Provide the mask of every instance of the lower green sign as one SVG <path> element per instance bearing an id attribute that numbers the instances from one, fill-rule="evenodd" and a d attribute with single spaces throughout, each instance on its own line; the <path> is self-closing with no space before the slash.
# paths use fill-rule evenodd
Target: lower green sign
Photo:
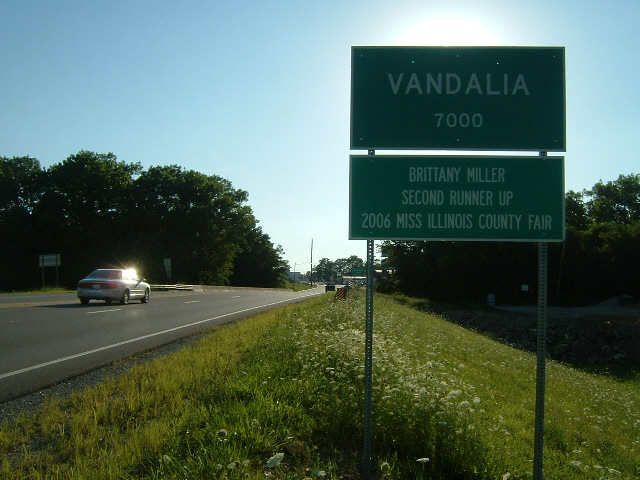
<path id="1" fill-rule="evenodd" d="M 450 156 L 438 156 L 352 155 L 350 159 L 350 186 L 349 239 L 407 240 L 451 240 L 555 242 L 563 241 L 565 236 L 564 181 L 564 157 Z"/>

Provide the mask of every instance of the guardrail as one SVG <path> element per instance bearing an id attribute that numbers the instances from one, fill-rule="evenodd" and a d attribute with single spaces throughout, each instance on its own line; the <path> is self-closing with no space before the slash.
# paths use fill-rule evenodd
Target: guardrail
<path id="1" fill-rule="evenodd" d="M 158 285 L 152 284 L 151 286 L 150 284 L 151 290 L 158 291 L 180 290 L 189 291 L 193 291 L 195 286 L 191 285 L 176 284 L 172 285 Z"/>

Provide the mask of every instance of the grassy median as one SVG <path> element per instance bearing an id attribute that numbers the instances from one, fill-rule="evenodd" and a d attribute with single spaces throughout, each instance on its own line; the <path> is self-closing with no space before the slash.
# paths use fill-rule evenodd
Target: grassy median
<path id="1" fill-rule="evenodd" d="M 38 478 L 83 479 L 164 478 L 259 479 L 359 478 L 362 437 L 364 338 L 364 293 L 352 291 L 345 302 L 331 295 L 269 312 L 215 330 L 194 344 L 173 355 L 134 368 L 125 375 L 68 398 L 49 402 L 36 413 L 0 427 L 0 477 L 9 479 Z M 532 472 L 536 357 L 412 308 L 410 302 L 377 295 L 375 301 L 373 432 L 372 451 L 376 479 L 529 479 Z M 547 369 L 547 400 L 544 466 L 546 479 L 640 479 L 640 386 L 637 380 L 623 381 L 549 362 Z"/>

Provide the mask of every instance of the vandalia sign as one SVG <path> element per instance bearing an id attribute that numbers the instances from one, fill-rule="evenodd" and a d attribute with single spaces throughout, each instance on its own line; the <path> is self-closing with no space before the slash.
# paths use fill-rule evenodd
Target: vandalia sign
<path id="1" fill-rule="evenodd" d="M 352 47 L 351 136 L 351 149 L 420 149 L 565 151 L 565 87 L 563 47 Z"/>

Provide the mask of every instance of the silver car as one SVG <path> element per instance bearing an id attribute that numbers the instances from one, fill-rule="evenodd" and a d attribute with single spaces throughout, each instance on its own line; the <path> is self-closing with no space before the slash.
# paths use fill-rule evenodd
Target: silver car
<path id="1" fill-rule="evenodd" d="M 148 303 L 150 294 L 150 285 L 137 275 L 136 271 L 132 269 L 98 269 L 89 274 L 87 277 L 79 281 L 77 289 L 77 295 L 81 303 L 86 305 L 91 300 L 103 300 L 109 303 L 117 301 L 123 304 L 128 304 L 131 299 L 140 299 L 142 303 Z"/>

